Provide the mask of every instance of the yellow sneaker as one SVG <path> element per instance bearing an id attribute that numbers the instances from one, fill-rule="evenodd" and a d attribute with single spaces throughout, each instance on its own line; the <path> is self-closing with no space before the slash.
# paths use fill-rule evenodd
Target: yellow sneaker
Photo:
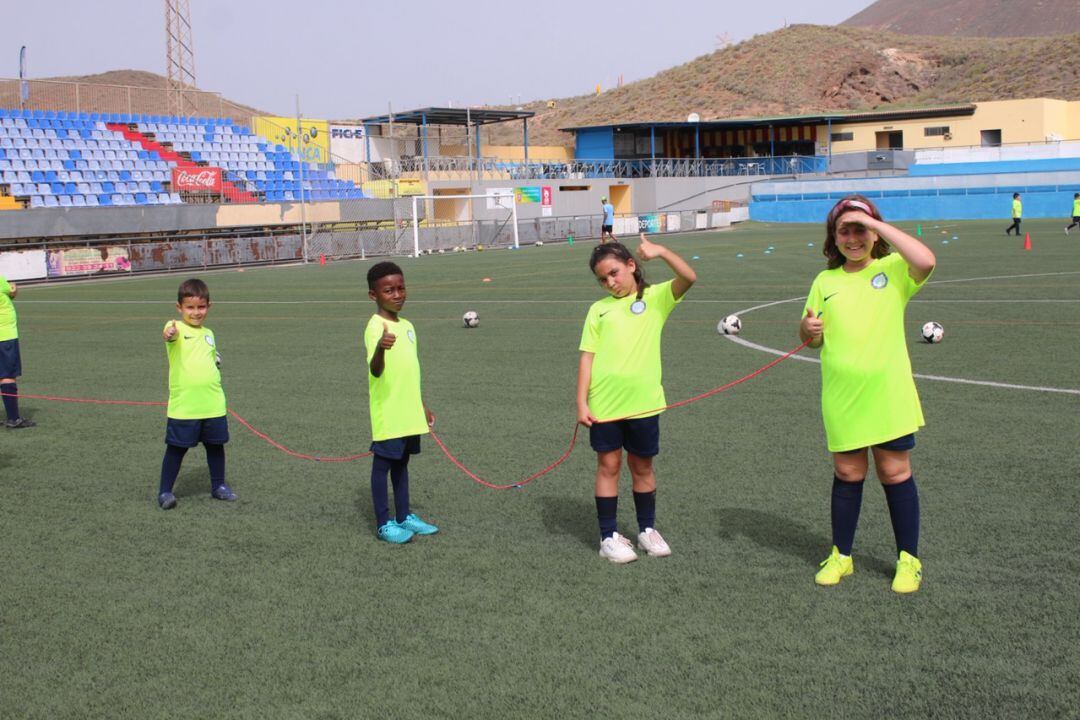
<path id="1" fill-rule="evenodd" d="M 840 554 L 837 547 L 833 546 L 829 557 L 819 564 L 821 568 L 815 575 L 815 583 L 822 586 L 833 586 L 838 584 L 842 578 L 852 574 L 854 570 L 852 557 Z"/>
<path id="2" fill-rule="evenodd" d="M 919 589 L 922 577 L 922 566 L 920 560 L 904 551 L 900 551 L 896 572 L 892 584 L 892 591 L 899 593 L 913 593 Z"/>

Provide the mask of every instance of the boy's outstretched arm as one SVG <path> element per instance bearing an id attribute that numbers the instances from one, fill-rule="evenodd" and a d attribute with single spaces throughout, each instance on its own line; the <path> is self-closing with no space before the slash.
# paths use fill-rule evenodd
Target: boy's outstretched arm
<path id="1" fill-rule="evenodd" d="M 677 299 L 681 298 L 696 281 L 697 277 L 695 272 L 678 254 L 662 245 L 657 244 L 648 240 L 645 233 L 641 233 L 639 246 L 637 254 L 640 261 L 647 261 L 659 257 L 664 260 L 675 273 L 676 277 L 672 285 L 673 296 Z"/>

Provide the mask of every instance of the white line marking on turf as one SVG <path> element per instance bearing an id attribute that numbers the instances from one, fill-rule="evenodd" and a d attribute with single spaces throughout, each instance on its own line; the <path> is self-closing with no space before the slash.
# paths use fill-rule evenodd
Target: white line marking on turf
<path id="1" fill-rule="evenodd" d="M 998 388 L 1024 390 L 1075 395 L 1080 395 L 1080 389 L 1059 388 L 1039 386 L 1034 386 L 933 375 L 913 373 L 914 377 L 921 379 Z M 726 339 L 748 348 L 779 356 L 787 355 L 787 352 L 748 341 L 738 336 L 724 335 Z M 782 304 L 805 300 L 805 296 L 772 302 L 748 308 L 735 314 L 741 315 L 757 310 Z M 820 359 L 796 354 L 790 358 L 820 365 Z"/>

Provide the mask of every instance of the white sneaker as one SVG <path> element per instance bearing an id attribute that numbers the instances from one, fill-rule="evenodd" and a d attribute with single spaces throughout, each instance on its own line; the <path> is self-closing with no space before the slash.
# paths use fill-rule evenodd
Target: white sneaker
<path id="1" fill-rule="evenodd" d="M 601 543 L 599 552 L 600 556 L 605 558 L 614 563 L 623 564 L 631 562 L 637 559 L 637 556 L 633 549 L 631 542 L 625 537 L 616 532 L 609 538 L 604 539 Z"/>
<path id="2" fill-rule="evenodd" d="M 671 549 L 659 532 L 652 528 L 646 528 L 646 530 L 640 533 L 638 537 L 638 547 L 646 551 L 648 555 L 656 557 L 663 557 L 671 555 Z"/>

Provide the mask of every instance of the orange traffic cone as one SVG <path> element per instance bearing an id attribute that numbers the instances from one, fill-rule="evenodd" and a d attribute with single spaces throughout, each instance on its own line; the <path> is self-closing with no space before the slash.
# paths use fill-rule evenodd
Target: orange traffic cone
<path id="1" fill-rule="evenodd" d="M 1023 248 L 1025 251 L 1029 251 L 1032 249 L 1032 245 L 1030 235 L 1030 233 L 1026 233 Z"/>
<path id="2" fill-rule="evenodd" d="M 325 266 L 326 264 L 326 259 L 325 254 L 320 254 L 320 258 L 319 262 L 320 266 Z"/>

